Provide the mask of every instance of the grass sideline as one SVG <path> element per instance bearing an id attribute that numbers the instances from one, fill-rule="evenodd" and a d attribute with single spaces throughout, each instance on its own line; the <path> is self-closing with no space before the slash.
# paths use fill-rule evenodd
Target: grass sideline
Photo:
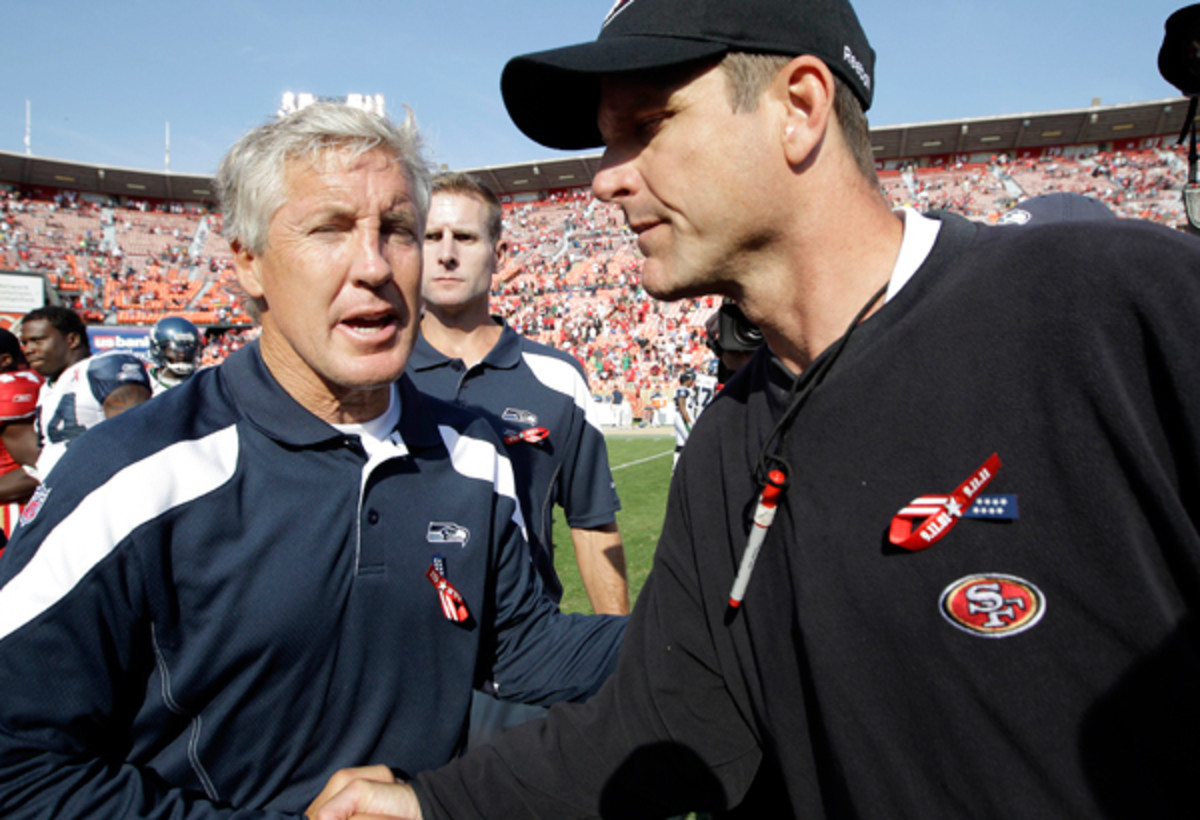
<path id="1" fill-rule="evenodd" d="M 667 429 L 662 432 L 630 433 L 613 432 L 606 435 L 610 466 L 622 506 L 616 517 L 623 538 L 630 590 L 631 603 L 635 600 L 650 570 L 664 515 L 671 472 L 674 437 L 672 430 Z M 556 509 L 554 526 L 555 564 L 564 589 L 562 611 L 591 613 L 591 607 L 579 576 L 569 531 L 560 510 Z"/>

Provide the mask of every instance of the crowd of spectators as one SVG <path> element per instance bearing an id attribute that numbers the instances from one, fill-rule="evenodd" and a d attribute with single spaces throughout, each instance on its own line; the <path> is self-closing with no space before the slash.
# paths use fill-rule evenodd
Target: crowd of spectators
<path id="1" fill-rule="evenodd" d="M 650 419 L 655 409 L 665 407 L 683 369 L 702 369 L 712 356 L 705 344 L 704 323 L 719 305 L 712 296 L 668 304 L 650 298 L 637 282 L 641 257 L 617 207 L 599 202 L 584 188 L 505 204 L 505 236 L 508 248 L 491 308 L 518 332 L 571 353 L 584 363 L 598 400 L 627 403 L 634 419 Z M 0 188 L 0 269 L 42 272 L 59 299 L 94 324 L 151 325 L 165 314 L 184 315 L 200 326 L 215 328 L 204 354 L 205 364 L 215 364 L 255 334 L 241 306 L 229 252 L 221 235 L 220 216 L 197 206 L 142 201 L 98 202 L 66 190 L 44 195 Z M 1054 191 L 1078 192 L 1099 199 L 1120 215 L 1176 225 L 1184 221 L 1179 195 L 1187 164 L 1177 149 L 1026 159 L 998 155 L 984 162 L 891 170 L 880 173 L 883 192 L 893 203 L 924 211 L 943 209 L 992 223 L 1022 199 Z"/>
<path id="2" fill-rule="evenodd" d="M 1102 201 L 1121 217 L 1140 218 L 1177 227 L 1184 219 L 1179 193 L 1187 173 L 1183 149 L 1129 152 L 1095 153 L 1080 157 L 1058 156 L 1018 160 L 1005 155 L 994 156 L 985 162 L 900 169 L 881 173 L 881 184 L 891 201 L 923 210 L 949 210 L 977 220 L 994 222 L 1020 200 L 1052 192 L 1076 192 Z"/>
<path id="3" fill-rule="evenodd" d="M 249 319 L 238 306 L 227 250 L 213 251 L 221 246 L 217 218 L 196 206 L 135 201 L 117 205 L 68 191 L 22 192 L 0 186 L 0 246 L 4 252 L 5 269 L 40 272 L 65 306 L 75 309 L 91 324 L 150 325 L 166 314 L 184 315 L 199 325 L 248 325 Z"/>

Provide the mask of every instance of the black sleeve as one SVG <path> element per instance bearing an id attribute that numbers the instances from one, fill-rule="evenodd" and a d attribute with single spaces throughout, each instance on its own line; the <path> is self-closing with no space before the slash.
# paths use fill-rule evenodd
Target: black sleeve
<path id="1" fill-rule="evenodd" d="M 684 500 L 677 480 L 672 488 L 666 525 L 653 568 L 632 616 L 616 672 L 595 697 L 583 704 L 561 704 L 552 708 L 546 720 L 534 721 L 509 731 L 493 745 L 481 747 L 441 769 L 419 775 L 414 781 L 426 818 L 601 817 L 622 818 L 665 816 L 691 810 L 720 810 L 740 802 L 763 759 L 759 741 L 725 681 L 709 629 L 709 620 L 701 601 Z"/>

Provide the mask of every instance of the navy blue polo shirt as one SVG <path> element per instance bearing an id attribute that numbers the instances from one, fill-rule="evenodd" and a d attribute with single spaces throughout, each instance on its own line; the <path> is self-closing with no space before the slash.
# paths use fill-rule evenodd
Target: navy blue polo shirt
<path id="1" fill-rule="evenodd" d="M 409 361 L 408 374 L 422 392 L 480 412 L 506 444 L 517 480 L 517 495 L 529 529 L 529 539 L 542 580 L 555 601 L 561 598 L 562 588 L 553 566 L 552 509 L 555 503 L 563 508 L 567 523 L 574 528 L 592 528 L 613 522 L 620 505 L 611 475 L 603 433 L 586 418 L 591 397 L 584 369 L 573 356 L 524 338 L 497 318 L 503 329 L 499 340 L 482 361 L 467 369 L 461 360 L 442 355 L 421 336 Z"/>
<path id="2" fill-rule="evenodd" d="M 297 816 L 337 768 L 378 762 L 409 773 L 443 764 L 461 749 L 473 687 L 489 683 L 500 697 L 536 703 L 587 697 L 614 664 L 624 619 L 562 615 L 546 597 L 528 556 L 510 467 L 490 427 L 475 415 L 420 394 L 405 377 L 398 382 L 401 416 L 390 438 L 368 459 L 360 443 L 311 414 L 279 387 L 253 344 L 157 398 L 105 422 L 75 443 L 35 497 L 0 562 L 0 800 L 6 817 L 81 816 L 235 817 L 231 807 L 261 809 L 267 818 Z M 450 620 L 431 567 L 462 596 L 464 620 Z"/>

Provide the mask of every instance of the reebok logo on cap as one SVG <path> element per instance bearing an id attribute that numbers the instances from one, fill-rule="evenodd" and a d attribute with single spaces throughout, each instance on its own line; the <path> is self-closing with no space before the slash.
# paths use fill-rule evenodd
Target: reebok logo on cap
<path id="1" fill-rule="evenodd" d="M 867 89 L 871 90 L 871 78 L 861 62 L 855 55 L 849 45 L 843 46 L 843 59 L 857 75 Z"/>

